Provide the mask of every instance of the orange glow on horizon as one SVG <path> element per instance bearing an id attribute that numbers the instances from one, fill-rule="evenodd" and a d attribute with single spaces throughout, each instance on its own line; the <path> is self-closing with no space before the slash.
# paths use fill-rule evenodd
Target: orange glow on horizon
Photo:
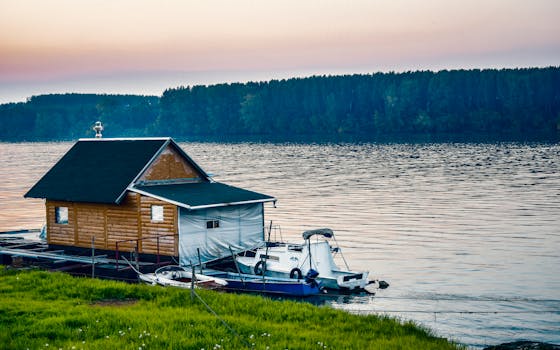
<path id="1" fill-rule="evenodd" d="M 479 66 L 494 67 L 556 65 L 560 62 L 560 25 L 556 18 L 560 10 L 560 2 L 556 0 L 538 0 L 527 2 L 467 0 L 461 1 L 429 0 L 413 3 L 406 0 L 354 1 L 320 0 L 275 2 L 211 0 L 203 2 L 184 0 L 167 0 L 159 2 L 140 0 L 103 1 L 99 0 L 24 0 L 3 0 L 0 4 L 0 83 L 59 80 L 75 77 L 108 75 L 118 72 L 142 71 L 146 72 L 173 71 L 190 72 L 257 71 L 313 71 L 325 73 L 374 71 L 455 68 Z"/>

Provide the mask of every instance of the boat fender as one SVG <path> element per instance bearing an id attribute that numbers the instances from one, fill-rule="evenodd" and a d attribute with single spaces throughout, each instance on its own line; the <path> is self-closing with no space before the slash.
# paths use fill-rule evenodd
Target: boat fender
<path id="1" fill-rule="evenodd" d="M 262 262 L 264 261 L 258 261 L 254 267 L 254 271 L 253 269 L 255 275 L 263 275 L 265 270 L 266 270 L 266 263 Z"/>
<path id="2" fill-rule="evenodd" d="M 385 289 L 389 287 L 389 283 L 383 280 L 379 281 L 379 288 L 381 289 Z"/>
<path id="3" fill-rule="evenodd" d="M 319 274 L 316 270 L 312 269 L 310 269 L 307 273 L 305 277 L 305 282 L 310 285 L 314 287 L 319 285 L 316 280 L 316 279 Z"/>
<path id="4" fill-rule="evenodd" d="M 385 289 L 389 287 L 389 283 L 383 280 L 372 280 L 367 283 L 367 285 L 373 284 L 376 285 L 377 288 L 381 289 Z"/>
<path id="5" fill-rule="evenodd" d="M 310 283 L 310 282 L 315 280 L 319 274 L 316 270 L 312 269 L 310 269 L 306 275 L 305 277 L 306 283 Z"/>
<path id="6" fill-rule="evenodd" d="M 292 279 L 297 278 L 297 280 L 298 280 L 302 279 L 303 275 L 302 276 L 302 271 L 298 268 L 293 268 L 290 273 L 290 278 Z"/>

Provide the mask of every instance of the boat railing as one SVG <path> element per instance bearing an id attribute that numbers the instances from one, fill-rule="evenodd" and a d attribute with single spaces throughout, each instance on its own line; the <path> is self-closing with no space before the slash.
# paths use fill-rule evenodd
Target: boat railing
<path id="1" fill-rule="evenodd" d="M 267 236 L 269 242 L 273 241 L 276 242 L 283 242 L 284 240 L 283 241 L 282 231 L 280 225 L 272 225 L 272 222 L 270 225 L 265 227 L 266 233 L 266 238 Z"/>
<path id="2" fill-rule="evenodd" d="M 127 243 L 130 242 L 135 243 L 134 250 L 139 255 L 139 243 L 145 240 L 151 240 L 156 239 L 156 264 L 159 265 L 160 263 L 160 238 L 165 237 L 179 236 L 175 233 L 173 234 L 164 234 L 152 235 L 140 238 L 135 239 L 121 240 L 115 242 L 115 250 L 116 270 L 119 271 L 119 244 Z"/>

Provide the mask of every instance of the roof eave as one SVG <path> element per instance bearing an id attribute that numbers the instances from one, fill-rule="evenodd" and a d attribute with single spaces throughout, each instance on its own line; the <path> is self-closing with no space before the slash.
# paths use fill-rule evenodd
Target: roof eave
<path id="1" fill-rule="evenodd" d="M 56 162 L 50 167 L 48 171 L 44 173 L 42 177 L 38 180 L 35 183 L 24 195 L 23 197 L 26 198 L 42 198 L 46 199 L 46 197 L 42 196 L 41 197 L 32 195 L 30 197 L 29 193 L 33 191 L 35 187 L 38 184 L 48 175 L 50 171 L 58 165 L 66 155 L 67 154 L 78 144 L 78 142 L 74 142 L 74 143 L 70 148 L 66 150 L 66 152 L 59 156 Z"/>
<path id="2" fill-rule="evenodd" d="M 208 204 L 206 205 L 192 206 L 185 203 L 178 202 L 165 197 L 159 196 L 139 189 L 131 186 L 128 190 L 139 194 L 166 202 L 189 210 L 195 210 L 211 208 L 220 207 L 239 205 L 270 202 L 275 202 L 278 200 L 276 198 L 272 197 L 254 200 L 242 201 L 236 202 L 220 203 Z"/>
<path id="3" fill-rule="evenodd" d="M 177 206 L 182 207 L 186 209 L 192 209 L 192 207 L 186 204 L 171 200 L 168 198 L 163 197 L 155 195 L 151 193 L 143 191 L 137 188 L 130 186 L 127 190 L 156 199 L 169 203 L 173 204 Z"/>
<path id="4" fill-rule="evenodd" d="M 196 206 L 191 206 L 190 209 L 193 210 L 203 209 L 210 208 L 221 207 L 238 205 L 249 204 L 259 203 L 272 202 L 276 202 L 276 198 L 267 198 L 265 199 L 253 200 L 236 202 L 224 203 L 219 203 L 206 205 Z"/>

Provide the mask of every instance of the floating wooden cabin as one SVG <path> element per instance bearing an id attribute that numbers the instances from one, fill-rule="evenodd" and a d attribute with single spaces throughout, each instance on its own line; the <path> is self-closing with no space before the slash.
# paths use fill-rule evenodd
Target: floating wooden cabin
<path id="1" fill-rule="evenodd" d="M 237 251 L 251 248 L 264 239 L 264 202 L 276 201 L 274 197 L 216 182 L 189 157 L 172 138 L 144 138 L 110 139 L 80 139 L 24 196 L 46 199 L 46 222 L 47 244 L 52 245 L 91 248 L 93 243 L 96 249 L 128 251 L 135 249 L 140 253 L 177 256 L 183 265 L 220 258 L 230 255 L 230 249 Z"/>

